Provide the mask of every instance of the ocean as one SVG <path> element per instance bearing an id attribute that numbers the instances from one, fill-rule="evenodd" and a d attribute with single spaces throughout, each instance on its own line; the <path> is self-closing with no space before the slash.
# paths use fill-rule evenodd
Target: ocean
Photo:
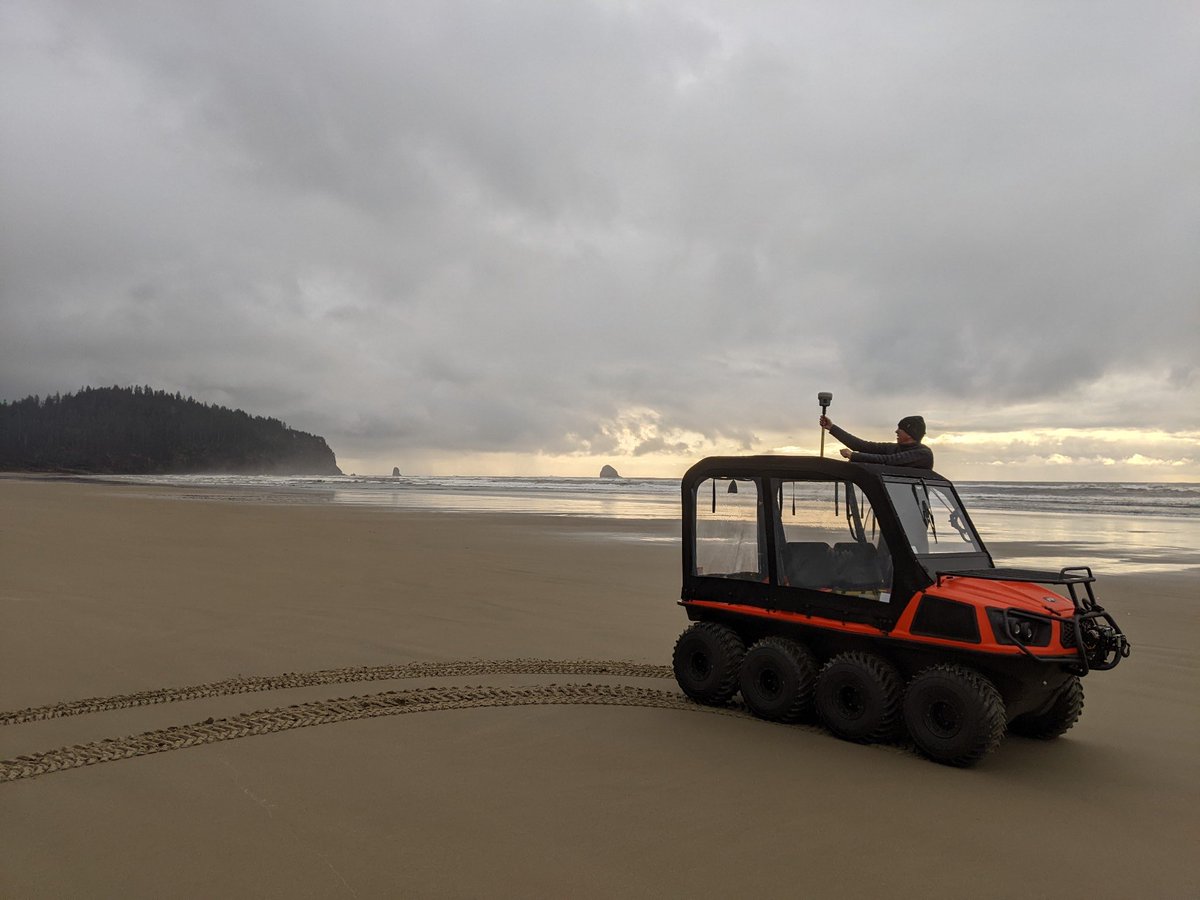
<path id="1" fill-rule="evenodd" d="M 998 564 L 1047 566 L 1093 564 L 1096 570 L 1112 572 L 1171 571 L 1200 566 L 1200 483 L 957 482 L 955 487 Z M 624 540 L 678 540 L 665 525 L 680 515 L 678 479 L 644 478 L 614 479 L 551 477 L 401 476 L 284 477 L 221 475 L 174 476 L 102 476 L 102 481 L 190 487 L 229 488 L 244 498 L 256 488 L 263 490 L 265 499 L 281 492 L 299 501 L 452 512 L 527 513 L 647 522 L 644 531 L 624 529 L 619 533 Z M 1027 544 L 1037 544 L 1042 551 L 1031 557 Z"/>

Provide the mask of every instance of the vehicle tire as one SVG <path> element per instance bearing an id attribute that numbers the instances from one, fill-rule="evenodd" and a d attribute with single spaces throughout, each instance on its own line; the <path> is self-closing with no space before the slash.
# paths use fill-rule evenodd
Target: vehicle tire
<path id="1" fill-rule="evenodd" d="M 814 696 L 818 715 L 829 730 L 842 739 L 862 743 L 869 743 L 889 740 L 895 736 L 899 720 L 903 683 L 894 666 L 875 654 L 853 651 L 834 656 L 821 670 L 816 680 Z"/>
<path id="2" fill-rule="evenodd" d="M 1050 740 L 1061 736 L 1079 720 L 1084 704 L 1084 695 L 1080 678 L 1072 675 L 1057 695 L 1049 709 L 1039 714 L 1026 714 L 1018 717 L 1010 724 L 1009 729 L 1012 733 L 1043 740 Z"/>
<path id="3" fill-rule="evenodd" d="M 686 629 L 676 643 L 673 654 L 673 670 L 680 688 L 692 699 L 708 705 L 721 705 L 727 703 L 738 690 L 739 671 L 746 652 L 742 639 L 730 628 L 711 622 L 699 622 Z"/>
<path id="4" fill-rule="evenodd" d="M 800 643 L 784 637 L 767 637 L 754 644 L 747 653 L 741 665 L 739 684 L 743 699 L 752 713 L 763 719 L 788 723 L 798 721 L 810 708 L 816 674 L 816 663 L 810 651 Z"/>
<path id="5" fill-rule="evenodd" d="M 971 766 L 995 748 L 1004 736 L 1006 718 L 1004 702 L 995 686 L 981 674 L 965 666 L 945 664 L 930 667 L 918 673 L 910 682 L 904 700 L 904 719 L 911 737 L 921 751 L 937 762 L 960 767 Z"/>

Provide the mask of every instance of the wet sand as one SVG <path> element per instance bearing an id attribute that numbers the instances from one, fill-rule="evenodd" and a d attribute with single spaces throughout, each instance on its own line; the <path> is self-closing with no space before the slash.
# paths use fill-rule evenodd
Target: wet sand
<path id="1" fill-rule="evenodd" d="M 671 680 L 644 674 L 554 674 L 492 670 L 230 693 L 0 726 L 0 759 L 297 704 L 383 692 L 433 690 L 430 711 L 301 727 L 90 765 L 0 784 L 0 896 L 690 896 L 694 895 L 1184 897 L 1200 894 L 1195 835 L 1200 834 L 1200 574 L 1105 576 L 1096 588 L 1134 642 L 1134 655 L 1115 671 L 1087 677 L 1084 718 L 1062 740 L 1046 743 L 1012 737 L 974 770 L 949 770 L 897 748 L 850 746 L 810 726 L 772 726 L 746 717 L 634 705 L 496 705 L 517 698 L 587 695 L 678 693 Z M 302 503 L 234 491 L 222 492 L 0 479 L 0 712 L 149 690 L 337 668 L 483 660 L 620 660 L 663 667 L 685 619 L 678 607 L 678 546 L 628 539 L 645 528 L 669 538 L 675 524 L 484 514 L 410 512 Z M 480 703 L 446 709 L 448 691 L 471 687 Z"/>

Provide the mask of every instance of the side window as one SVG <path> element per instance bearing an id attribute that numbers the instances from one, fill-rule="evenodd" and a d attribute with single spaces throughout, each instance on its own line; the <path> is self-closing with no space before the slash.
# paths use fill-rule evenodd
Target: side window
<path id="1" fill-rule="evenodd" d="M 890 601 L 892 566 L 888 547 L 876 522 L 874 510 L 863 492 L 849 483 L 789 481 L 776 479 L 771 482 L 780 516 L 776 523 L 777 571 L 781 585 L 828 591 L 886 602 Z"/>
<path id="2" fill-rule="evenodd" d="M 696 506 L 696 521 L 695 574 L 765 582 L 767 576 L 766 562 L 763 556 L 764 545 L 760 527 L 762 503 L 757 481 L 716 478 L 706 480 L 697 487 Z"/>

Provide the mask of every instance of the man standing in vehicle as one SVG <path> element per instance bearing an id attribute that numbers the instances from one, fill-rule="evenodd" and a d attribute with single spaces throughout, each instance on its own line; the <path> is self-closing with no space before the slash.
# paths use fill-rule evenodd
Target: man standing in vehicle
<path id="1" fill-rule="evenodd" d="M 928 469 L 932 469 L 934 458 L 932 450 L 921 442 L 926 432 L 925 420 L 920 416 L 906 416 L 899 421 L 896 431 L 897 443 L 872 442 L 861 439 L 847 432 L 835 424 L 827 416 L 820 416 L 819 425 L 846 446 L 840 452 L 843 457 L 853 462 Z"/>

